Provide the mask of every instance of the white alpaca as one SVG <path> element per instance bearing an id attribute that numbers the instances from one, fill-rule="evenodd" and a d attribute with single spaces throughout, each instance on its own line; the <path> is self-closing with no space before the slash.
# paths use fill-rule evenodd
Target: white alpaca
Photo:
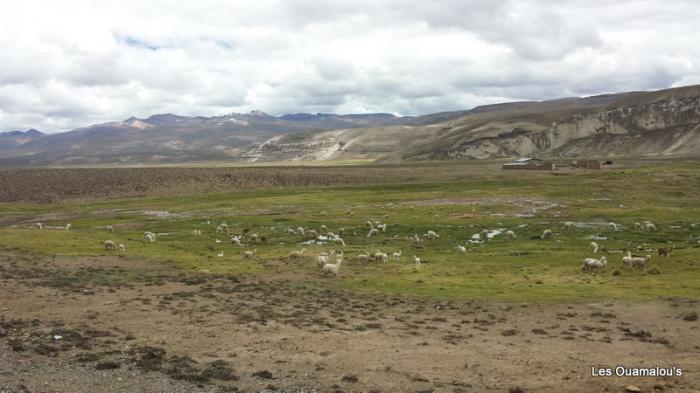
<path id="1" fill-rule="evenodd" d="M 118 246 L 118 249 L 121 255 L 125 254 L 126 250 L 125 245 L 120 243 Z"/>
<path id="2" fill-rule="evenodd" d="M 435 239 L 439 238 L 439 236 L 435 231 L 431 230 L 429 230 L 425 235 L 424 233 L 424 237 L 426 237 L 430 240 L 435 240 Z"/>
<path id="3" fill-rule="evenodd" d="M 414 261 L 414 265 L 421 265 L 421 259 L 418 257 L 414 255 L 413 257 Z"/>
<path id="4" fill-rule="evenodd" d="M 370 258 L 369 254 L 366 251 L 365 254 L 358 254 L 357 258 L 358 262 L 359 263 L 363 263 L 365 264 L 369 262 Z"/>
<path id="5" fill-rule="evenodd" d="M 565 230 L 574 228 L 574 222 L 568 221 L 563 223 L 563 229 L 565 229 Z"/>
<path id="6" fill-rule="evenodd" d="M 65 230 L 68 231 L 71 227 L 71 223 L 67 223 L 65 227 Z"/>
<path id="7" fill-rule="evenodd" d="M 377 225 L 377 230 L 378 228 L 381 232 L 385 232 L 387 227 L 387 225 L 388 224 L 385 223 Z"/>
<path id="8" fill-rule="evenodd" d="M 304 247 L 302 250 L 293 250 L 288 253 L 288 259 L 298 259 L 302 258 L 303 255 L 306 250 Z"/>
<path id="9" fill-rule="evenodd" d="M 594 254 L 598 252 L 599 248 L 598 244 L 596 242 L 592 242 L 591 241 L 590 246 L 591 249 Z"/>
<path id="10" fill-rule="evenodd" d="M 197 229 L 194 229 L 192 232 L 193 235 L 196 236 L 201 236 L 202 234 L 201 230 Z"/>
<path id="11" fill-rule="evenodd" d="M 155 242 L 156 240 L 156 236 L 154 233 L 147 231 L 145 232 L 144 233 L 144 240 L 148 242 Z"/>
<path id="12" fill-rule="evenodd" d="M 611 230 L 616 231 L 618 230 L 618 226 L 617 224 L 613 222 L 609 222 L 608 225 Z"/>
<path id="13" fill-rule="evenodd" d="M 43 230 L 43 224 L 39 222 L 38 222 L 35 224 L 36 226 L 39 230 Z"/>
<path id="14" fill-rule="evenodd" d="M 235 236 L 231 237 L 231 243 L 238 246 L 243 246 L 243 245 L 240 239 L 240 236 Z"/>
<path id="15" fill-rule="evenodd" d="M 381 261 L 384 263 L 386 263 L 388 259 L 388 255 L 387 254 L 380 251 L 380 250 L 376 250 L 378 251 L 374 254 L 374 260 L 377 261 Z"/>
<path id="16" fill-rule="evenodd" d="M 656 231 L 658 230 L 655 224 L 651 223 L 652 222 L 647 222 L 644 227 L 645 230 L 650 231 Z"/>
<path id="17" fill-rule="evenodd" d="M 223 223 L 219 225 L 218 225 L 216 229 L 217 232 L 221 232 L 228 236 L 229 234 L 230 236 L 230 229 L 228 225 L 229 224 Z"/>
<path id="18" fill-rule="evenodd" d="M 369 238 L 378 234 L 379 230 L 375 228 L 371 228 L 366 236 L 368 238 Z"/>
<path id="19" fill-rule="evenodd" d="M 117 248 L 117 247 L 116 243 L 111 240 L 108 240 L 103 242 L 104 246 L 106 250 L 116 250 Z"/>
<path id="20" fill-rule="evenodd" d="M 298 227 L 297 230 L 297 234 L 301 236 L 304 236 L 305 234 L 304 228 L 300 227 Z"/>
<path id="21" fill-rule="evenodd" d="M 243 254 L 243 258 L 247 260 L 254 260 L 255 254 L 255 252 L 253 251 L 245 251 Z"/>
<path id="22" fill-rule="evenodd" d="M 393 255 L 393 257 L 395 260 L 400 262 L 401 256 L 402 256 L 402 252 L 400 249 L 398 252 L 394 252 Z"/>
<path id="23" fill-rule="evenodd" d="M 461 245 L 457 245 L 456 248 L 460 254 L 466 254 L 467 252 L 467 248 Z"/>
<path id="24" fill-rule="evenodd" d="M 628 268 L 637 268 L 643 270 L 646 266 L 649 261 L 650 261 L 651 257 L 649 254 L 644 257 L 636 257 L 632 256 L 630 251 L 628 251 L 626 256 L 622 258 L 623 267 Z"/>
<path id="25" fill-rule="evenodd" d="M 604 268 L 607 264 L 607 260 L 605 256 L 603 256 L 599 259 L 591 258 L 585 258 L 581 266 L 581 271 L 587 271 L 596 270 Z"/>
<path id="26" fill-rule="evenodd" d="M 517 237 L 517 236 L 514 231 L 510 230 L 509 230 L 505 232 L 506 239 L 507 238 L 512 239 L 516 239 Z"/>
<path id="27" fill-rule="evenodd" d="M 322 274 L 325 275 L 331 274 L 335 277 L 338 275 L 341 267 L 342 261 L 342 257 L 341 259 L 337 259 L 337 260 L 336 264 L 327 263 L 322 266 Z"/>
<path id="28" fill-rule="evenodd" d="M 222 251 L 218 253 L 217 256 L 218 257 L 223 257 L 224 255 L 224 251 Z"/>
<path id="29" fill-rule="evenodd" d="M 553 235 L 552 236 L 552 231 L 548 229 L 545 229 L 542 234 L 541 237 L 541 239 L 551 239 Z"/>
<path id="30" fill-rule="evenodd" d="M 317 259 L 317 263 L 319 266 L 323 266 L 328 263 L 329 263 L 329 256 L 327 255 L 319 255 L 315 258 Z"/>

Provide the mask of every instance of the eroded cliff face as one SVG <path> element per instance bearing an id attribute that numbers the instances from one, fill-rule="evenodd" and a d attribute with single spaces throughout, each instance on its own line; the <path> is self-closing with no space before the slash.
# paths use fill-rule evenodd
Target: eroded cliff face
<path id="1" fill-rule="evenodd" d="M 516 119 L 511 119 L 512 130 L 502 129 L 498 135 L 476 138 L 436 153 L 432 158 L 449 159 L 489 158 L 538 155 L 544 156 L 650 155 L 689 154 L 700 153 L 700 139 L 698 139 L 700 119 L 700 95 L 665 99 L 658 101 L 629 106 L 622 106 L 589 113 L 546 116 L 553 119 L 551 123 L 545 124 L 529 121 L 520 122 Z"/>

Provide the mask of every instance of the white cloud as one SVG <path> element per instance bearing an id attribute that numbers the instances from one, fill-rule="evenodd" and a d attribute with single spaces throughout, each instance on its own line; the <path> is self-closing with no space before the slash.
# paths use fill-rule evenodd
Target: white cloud
<path id="1" fill-rule="evenodd" d="M 551 98 L 629 90 L 654 89 L 700 82 L 700 31 L 695 26 L 700 10 L 693 1 L 675 1 L 672 7 L 662 0 L 626 0 L 614 2 L 598 0 L 384 0 L 362 1 L 330 0 L 220 0 L 99 2 L 87 0 L 26 0 L 3 4 L 0 25 L 0 130 L 35 128 L 50 131 L 65 130 L 93 123 L 168 112 L 193 115 L 208 115 L 259 109 L 275 114 L 294 112 L 386 112 L 412 114 L 461 109 L 502 101 Z"/>

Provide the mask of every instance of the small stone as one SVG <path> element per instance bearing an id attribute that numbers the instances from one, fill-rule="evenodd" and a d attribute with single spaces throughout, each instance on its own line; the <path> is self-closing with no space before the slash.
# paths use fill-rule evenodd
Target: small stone
<path id="1" fill-rule="evenodd" d="M 624 387 L 627 392 L 641 392 L 642 390 L 638 387 L 634 385 L 628 385 Z"/>
<path id="2" fill-rule="evenodd" d="M 683 313 L 682 319 L 685 321 L 696 321 L 698 320 L 698 316 L 696 312 L 688 312 L 684 314 Z"/>
<path id="3" fill-rule="evenodd" d="M 272 373 L 267 370 L 263 370 L 253 373 L 254 378 L 255 377 L 256 377 L 264 379 L 272 379 Z"/>
<path id="4" fill-rule="evenodd" d="M 341 381 L 346 382 L 354 383 L 358 381 L 358 377 L 355 375 L 349 374 L 342 377 Z"/>
<path id="5" fill-rule="evenodd" d="M 120 368 L 120 363 L 111 361 L 104 361 L 106 362 L 101 362 L 96 364 L 95 367 L 96 370 L 112 370 Z"/>

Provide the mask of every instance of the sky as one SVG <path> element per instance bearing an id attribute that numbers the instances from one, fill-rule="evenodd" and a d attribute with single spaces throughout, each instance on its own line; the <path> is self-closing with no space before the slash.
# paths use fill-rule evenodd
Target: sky
<path id="1" fill-rule="evenodd" d="M 47 132 L 64 131 L 92 124 L 160 113 L 211 116 L 259 109 L 273 115 L 301 112 L 422 114 L 471 108 L 479 105 L 518 100 L 538 100 L 636 90 L 652 90 L 700 83 L 700 9 L 695 1 L 649 0 L 365 0 L 198 0 L 160 1 L 0 0 L 0 131 L 34 128 Z"/>

